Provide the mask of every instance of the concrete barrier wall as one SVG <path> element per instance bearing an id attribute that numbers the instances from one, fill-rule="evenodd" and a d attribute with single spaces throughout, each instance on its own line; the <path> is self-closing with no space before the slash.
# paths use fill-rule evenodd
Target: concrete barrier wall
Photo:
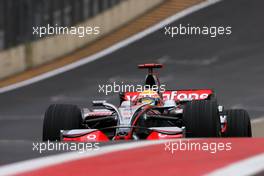
<path id="1" fill-rule="evenodd" d="M 16 47 L 0 52 L 0 79 L 14 74 L 25 70 L 27 67 L 26 61 L 26 57 L 25 46 L 21 46 L 23 45 Z"/>
<path id="2" fill-rule="evenodd" d="M 75 35 L 58 35 L 42 39 L 23 45 L 0 52 L 0 79 L 22 71 L 28 68 L 31 68 L 51 61 L 57 58 L 70 53 L 77 49 L 82 47 L 94 41 L 127 23 L 152 8 L 158 5 L 165 0 L 123 0 L 123 2 L 104 12 L 78 25 L 79 26 L 89 26 L 93 27 L 98 26 L 100 27 L 100 34 L 96 35 L 88 35 L 82 38 Z"/>

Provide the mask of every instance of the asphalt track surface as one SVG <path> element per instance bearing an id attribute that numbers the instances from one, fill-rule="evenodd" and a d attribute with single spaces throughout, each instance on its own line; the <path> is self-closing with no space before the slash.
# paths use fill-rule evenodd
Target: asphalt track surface
<path id="1" fill-rule="evenodd" d="M 151 62 L 158 62 L 166 64 L 164 69 L 160 70 L 160 78 L 162 83 L 166 83 L 166 87 L 170 89 L 201 88 L 214 88 L 218 96 L 219 103 L 224 105 L 228 108 L 244 108 L 248 110 L 252 118 L 264 117 L 264 84 L 263 80 L 264 70 L 263 66 L 264 62 L 264 52 L 263 48 L 264 44 L 264 23 L 260 20 L 264 15 L 263 7 L 264 1 L 254 0 L 228 0 L 216 4 L 199 11 L 171 24 L 171 26 L 178 26 L 179 24 L 197 26 L 232 26 L 232 35 L 213 38 L 202 36 L 182 36 L 171 38 L 164 35 L 164 29 L 160 30 L 130 45 L 96 61 L 80 67 L 76 69 L 19 89 L 2 94 L 0 96 L 0 164 L 5 164 L 23 160 L 42 156 L 48 154 L 40 154 L 32 151 L 32 141 L 41 141 L 43 115 L 49 104 L 56 103 L 67 103 L 76 104 L 83 108 L 91 105 L 91 101 L 95 99 L 105 99 L 110 102 L 117 103 L 117 94 L 112 94 L 107 96 L 102 93 L 98 93 L 98 85 L 107 84 L 111 84 L 115 81 L 131 84 L 135 84 L 142 83 L 145 76 L 145 71 L 135 69 L 137 64 Z"/>

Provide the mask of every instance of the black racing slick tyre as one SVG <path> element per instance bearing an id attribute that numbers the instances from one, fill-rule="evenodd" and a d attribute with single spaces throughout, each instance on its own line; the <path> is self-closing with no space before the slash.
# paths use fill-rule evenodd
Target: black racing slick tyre
<path id="1" fill-rule="evenodd" d="M 225 136 L 226 137 L 252 137 L 252 135 L 250 119 L 249 115 L 247 111 L 242 109 L 236 109 L 234 110 L 226 110 L 225 113 L 227 116 L 227 130 Z"/>
<path id="2" fill-rule="evenodd" d="M 220 135 L 220 120 L 217 106 L 217 101 L 215 100 L 197 100 L 193 101 L 187 102 L 184 108 L 183 117 L 184 126 L 186 127 L 186 137 L 219 137 Z"/>
<path id="3" fill-rule="evenodd" d="M 48 141 L 46 140 L 55 141 L 59 141 L 60 139 L 60 130 L 64 130 L 79 129 L 81 128 L 82 120 L 81 110 L 76 106 L 75 105 L 61 104 L 53 104 L 55 105 L 50 105 L 45 113 L 44 119 L 43 130 L 43 141 Z"/>

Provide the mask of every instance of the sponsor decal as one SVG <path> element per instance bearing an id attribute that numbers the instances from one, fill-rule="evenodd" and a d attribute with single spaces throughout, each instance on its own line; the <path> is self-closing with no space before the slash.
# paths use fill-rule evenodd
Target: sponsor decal
<path id="1" fill-rule="evenodd" d="M 163 99 L 164 100 L 173 100 L 177 101 L 190 100 L 201 100 L 206 99 L 211 93 L 212 95 L 212 90 L 208 89 L 203 89 L 205 90 L 188 90 L 170 91 L 166 91 L 162 93 Z M 141 92 L 127 92 L 125 95 L 125 100 L 133 101 L 136 100 L 140 93 Z"/>

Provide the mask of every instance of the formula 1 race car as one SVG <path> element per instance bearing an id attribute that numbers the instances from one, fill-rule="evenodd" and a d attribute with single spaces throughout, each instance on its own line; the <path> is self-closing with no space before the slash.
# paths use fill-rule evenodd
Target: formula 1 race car
<path id="1" fill-rule="evenodd" d="M 180 90 L 160 90 L 160 83 L 158 77 L 153 71 L 154 68 L 163 68 L 162 64 L 143 64 L 138 66 L 140 68 L 145 68 L 149 70 L 144 85 L 147 89 L 140 92 L 124 92 L 120 93 L 120 105 L 116 106 L 105 101 L 93 101 L 93 106 L 96 108 L 92 110 L 85 108 L 81 109 L 74 105 L 62 104 L 58 104 L 50 105 L 45 114 L 43 129 L 43 141 L 52 140 L 50 141 L 57 141 L 94 142 L 116 140 L 141 140 L 164 139 L 181 138 L 186 137 L 190 138 L 203 137 L 252 137 L 250 119 L 247 111 L 241 109 L 237 110 L 224 110 L 223 106 L 218 105 L 216 97 L 212 89 Z M 156 90 L 152 90 L 155 86 Z"/>

